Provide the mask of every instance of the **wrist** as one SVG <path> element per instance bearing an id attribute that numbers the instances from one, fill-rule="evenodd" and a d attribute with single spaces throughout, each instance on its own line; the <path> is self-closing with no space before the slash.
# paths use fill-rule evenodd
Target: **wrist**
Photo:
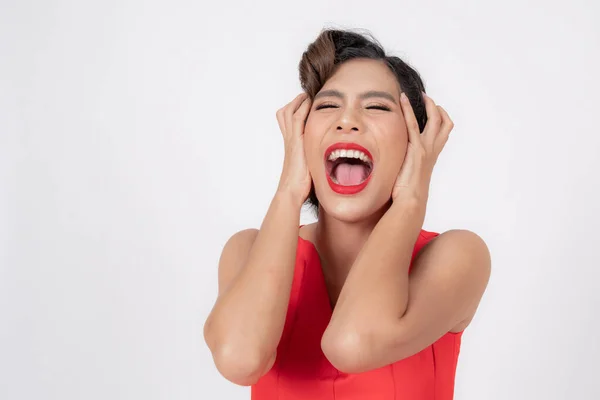
<path id="1" fill-rule="evenodd" d="M 396 209 L 400 208 L 412 212 L 417 212 L 421 211 L 424 212 L 426 208 L 427 200 L 416 196 L 399 196 L 392 200 L 392 207 Z"/>
<path id="2" fill-rule="evenodd" d="M 424 221 L 426 212 L 426 201 L 423 200 L 416 197 L 402 197 L 394 199 L 391 206 L 388 211 L 397 215 L 402 219 L 408 216 L 413 217 L 417 220 L 421 222 L 421 226 Z"/>
<path id="3" fill-rule="evenodd" d="M 301 196 L 296 193 L 298 192 L 289 188 L 283 187 L 279 187 L 276 192 L 275 197 L 278 201 L 288 204 L 291 206 L 300 210 L 305 200 Z"/>

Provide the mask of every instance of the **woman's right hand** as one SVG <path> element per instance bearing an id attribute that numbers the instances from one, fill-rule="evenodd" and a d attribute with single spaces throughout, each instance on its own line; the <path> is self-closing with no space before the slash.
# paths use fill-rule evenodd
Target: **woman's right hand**
<path id="1" fill-rule="evenodd" d="M 306 93 L 302 93 L 287 105 L 277 111 L 276 115 L 279 126 L 283 136 L 285 149 L 284 164 L 277 191 L 290 193 L 300 204 L 304 203 L 310 191 L 312 179 L 307 166 L 304 149 L 304 126 L 310 110 L 311 105 L 311 101 Z"/>

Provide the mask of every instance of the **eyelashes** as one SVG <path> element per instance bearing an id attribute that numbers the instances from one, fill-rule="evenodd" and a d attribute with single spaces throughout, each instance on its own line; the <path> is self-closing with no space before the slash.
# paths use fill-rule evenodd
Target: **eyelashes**
<path id="1" fill-rule="evenodd" d="M 372 106 L 368 106 L 367 109 L 373 109 L 385 111 L 391 111 L 391 109 L 389 107 L 381 105 L 374 105 Z"/>
<path id="2" fill-rule="evenodd" d="M 392 110 L 388 107 L 383 105 L 371 105 L 366 107 L 366 109 L 373 110 L 387 111 L 391 111 Z M 315 108 L 315 110 L 318 110 L 332 108 L 340 108 L 337 106 L 338 105 L 325 103 L 320 105 Z"/>

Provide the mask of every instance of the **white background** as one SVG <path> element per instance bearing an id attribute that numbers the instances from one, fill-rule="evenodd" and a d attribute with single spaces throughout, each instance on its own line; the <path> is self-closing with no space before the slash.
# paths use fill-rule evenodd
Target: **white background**
<path id="1" fill-rule="evenodd" d="M 324 26 L 369 29 L 390 53 L 403 57 L 423 75 L 429 95 L 448 110 L 457 125 L 436 167 L 424 229 L 441 232 L 453 228 L 473 229 L 487 241 L 493 256 L 493 276 L 476 318 L 465 334 L 457 375 L 456 398 L 468 400 L 545 399 L 600 399 L 598 255 L 600 214 L 598 101 L 600 61 L 599 3 L 592 1 L 411 2 L 305 1 L 301 2 L 105 1 L 0 1 L 0 398 L 4 400 L 39 399 L 249 399 L 249 390 L 230 383 L 218 375 L 202 337 L 202 325 L 215 299 L 217 262 L 223 244 L 236 230 L 259 226 L 277 185 L 284 152 L 274 113 L 300 92 L 297 67 L 302 52 Z M 307 211 L 301 221 L 313 219 Z"/>

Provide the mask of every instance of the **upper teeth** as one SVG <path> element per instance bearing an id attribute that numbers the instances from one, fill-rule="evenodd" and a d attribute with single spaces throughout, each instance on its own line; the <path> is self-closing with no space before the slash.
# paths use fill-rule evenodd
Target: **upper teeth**
<path id="1" fill-rule="evenodd" d="M 334 151 L 329 155 L 328 160 L 330 161 L 334 161 L 340 157 L 349 158 L 354 158 L 359 159 L 364 162 L 371 162 L 370 158 L 363 152 L 358 150 L 349 150 L 343 149 L 341 150 L 339 149 Z"/>

